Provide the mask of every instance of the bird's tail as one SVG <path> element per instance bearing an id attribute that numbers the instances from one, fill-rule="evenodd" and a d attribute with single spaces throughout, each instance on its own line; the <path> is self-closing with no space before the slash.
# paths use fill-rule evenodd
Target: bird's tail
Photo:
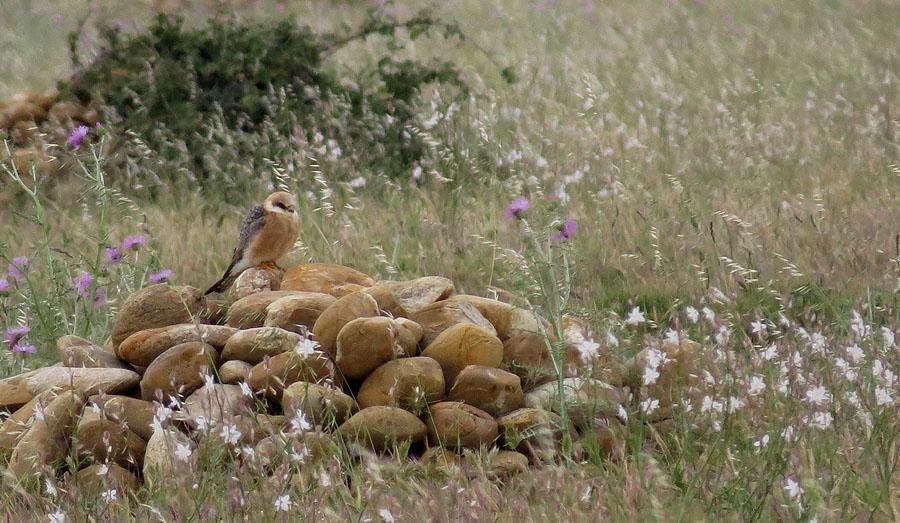
<path id="1" fill-rule="evenodd" d="M 229 269 L 222 277 L 220 280 L 213 284 L 210 288 L 205 291 L 204 295 L 208 295 L 212 293 L 218 293 L 226 291 L 232 284 L 236 279 L 238 275 L 234 273 Z"/>

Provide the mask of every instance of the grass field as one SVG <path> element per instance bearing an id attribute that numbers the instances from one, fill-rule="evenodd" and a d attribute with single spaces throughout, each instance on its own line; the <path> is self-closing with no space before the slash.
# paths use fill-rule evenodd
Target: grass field
<path id="1" fill-rule="evenodd" d="M 66 511 L 72 520 L 157 520 L 305 518 L 344 520 L 710 520 L 893 521 L 900 518 L 900 419 L 897 415 L 900 319 L 900 78 L 900 3 L 892 1 L 822 2 L 629 1 L 459 1 L 434 3 L 435 14 L 458 23 L 468 42 L 418 41 L 406 52 L 415 57 L 439 56 L 457 62 L 473 92 L 448 114 L 449 94 L 438 88 L 422 94 L 420 131 L 436 144 L 430 156 L 407 172 L 365 172 L 338 154 L 320 158 L 306 149 L 272 159 L 268 173 L 234 172 L 242 186 L 198 186 L 187 175 L 181 180 L 155 179 L 153 161 L 138 162 L 130 179 L 115 179 L 104 147 L 83 151 L 30 199 L 6 174 L 0 186 L 0 270 L 19 255 L 31 258 L 30 278 L 0 299 L 0 328 L 30 322 L 35 355 L 2 355 L 7 375 L 55 361 L 54 339 L 72 332 L 102 343 L 121 300 L 159 269 L 171 269 L 174 283 L 204 287 L 215 280 L 228 261 L 243 214 L 271 190 L 275 178 L 300 195 L 301 239 L 286 265 L 302 261 L 342 263 L 384 280 L 436 274 L 453 279 L 459 292 L 488 296 L 496 288 L 526 294 L 529 280 L 516 253 L 525 245 L 518 221 L 504 218 L 504 209 L 517 195 L 530 198 L 537 223 L 573 216 L 579 228 L 568 241 L 573 282 L 568 311 L 590 320 L 603 345 L 623 360 L 667 336 L 689 337 L 701 344 L 700 365 L 712 380 L 701 396 L 684 395 L 666 429 L 647 423 L 653 408 L 637 406 L 622 434 L 626 457 L 615 461 L 589 457 L 531 471 L 499 485 L 457 472 L 445 476 L 374 457 L 340 477 L 334 462 L 306 471 L 302 485 L 221 464 L 214 448 L 192 481 L 144 488 L 137 498 L 108 503 L 69 491 L 46 497 L 11 491 L 0 495 L 11 518 Z M 92 52 L 92 25 L 101 18 L 140 28 L 153 12 L 152 2 L 6 0 L 0 4 L 0 99 L 26 89 L 47 89 L 69 73 L 66 33 L 86 19 L 80 49 L 85 58 Z M 369 2 L 260 2 L 237 6 L 237 16 L 272 19 L 293 15 L 319 32 L 360 21 Z M 383 42 L 371 37 L 329 57 L 329 67 L 354 70 L 385 52 Z M 124 265 L 103 269 L 103 249 L 137 233 L 150 241 Z M 96 308 L 71 294 L 71 280 L 84 270 L 105 290 L 106 303 Z M 201 19 L 232 7 L 163 0 L 164 7 Z M 428 3 L 398 2 L 388 8 L 402 18 Z M 272 502 L 288 493 L 294 512 L 281 513 Z M 496 64 L 513 68 L 519 81 L 508 84 Z M 625 322 L 637 306 L 647 322 Z"/>

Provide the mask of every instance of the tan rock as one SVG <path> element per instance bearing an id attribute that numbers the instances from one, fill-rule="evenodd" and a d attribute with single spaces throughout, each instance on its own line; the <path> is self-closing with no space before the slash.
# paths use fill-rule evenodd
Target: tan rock
<path id="1" fill-rule="evenodd" d="M 662 342 L 658 348 L 650 347 L 644 349 L 625 363 L 625 381 L 628 386 L 639 392 L 642 399 L 651 397 L 659 401 L 659 406 L 661 411 L 680 403 L 685 396 L 691 394 L 699 384 L 701 371 L 699 361 L 702 356 L 702 347 L 694 341 L 686 339 L 677 343 L 669 341 Z M 659 359 L 664 361 L 655 363 L 655 371 L 659 374 L 653 383 L 645 386 L 643 382 L 644 372 L 653 361 Z"/>
<path id="2" fill-rule="evenodd" d="M 437 470 L 444 473 L 448 473 L 457 469 L 462 469 L 466 468 L 468 464 L 464 458 L 452 450 L 437 446 L 432 446 L 425 450 L 418 461 L 425 466 L 432 467 Z"/>
<path id="3" fill-rule="evenodd" d="M 359 380 L 364 378 L 382 364 L 395 358 L 405 356 L 406 352 L 400 344 L 399 337 L 400 328 L 392 319 L 384 317 L 375 317 L 371 318 L 358 318 L 349 322 L 341 329 L 336 341 L 337 350 L 335 360 L 336 365 L 346 379 Z"/>
<path id="4" fill-rule="evenodd" d="M 105 417 L 120 423 L 146 441 L 152 436 L 152 423 L 155 411 L 153 403 L 135 398 L 118 395 L 95 395 L 88 398 L 88 404 L 92 409 L 95 405 Z"/>
<path id="5" fill-rule="evenodd" d="M 91 465 L 77 472 L 75 480 L 79 490 L 95 496 L 109 489 L 116 489 L 118 496 L 122 497 L 137 490 L 140 486 L 141 482 L 132 472 L 111 462 L 105 467 L 100 464 Z"/>
<path id="6" fill-rule="evenodd" d="M 63 365 L 69 367 L 104 368 L 121 368 L 131 370 L 127 364 L 105 350 L 89 341 L 74 335 L 61 336 L 57 341 L 57 349 L 60 360 Z"/>
<path id="7" fill-rule="evenodd" d="M 47 111 L 39 105 L 31 101 L 23 101 L 25 100 L 11 103 L 1 110 L 3 117 L 6 121 L 6 126 L 9 127 L 21 120 L 29 120 L 37 122 L 43 121 L 47 115 Z"/>
<path id="8" fill-rule="evenodd" d="M 349 284 L 370 287 L 374 284 L 374 280 L 369 276 L 348 267 L 338 265 L 319 263 L 312 263 L 298 265 L 287 269 L 281 286 L 281 290 L 288 290 L 314 292 L 334 295 L 335 288 Z"/>
<path id="9" fill-rule="evenodd" d="M 229 339 L 239 331 L 231 327 L 212 325 L 190 324 L 179 324 L 156 330 L 148 337 L 144 336 L 142 331 L 129 337 L 120 345 L 118 353 L 120 358 L 138 367 L 147 367 L 158 357 L 169 349 L 177 345 L 190 342 L 203 342 L 213 347 L 218 351 L 225 347 Z M 140 343 L 134 343 L 130 340 L 136 337 L 140 339 Z"/>
<path id="10" fill-rule="evenodd" d="M 216 325 L 225 325 L 227 316 L 231 304 L 228 300 L 211 298 L 207 297 L 207 304 L 200 314 L 200 319 L 203 324 Z"/>
<path id="11" fill-rule="evenodd" d="M 35 410 L 35 420 L 25 434 L 21 437 L 12 454 L 7 469 L 14 477 L 25 480 L 48 472 L 55 473 L 55 469 L 62 463 L 68 453 L 72 432 L 85 401 L 84 397 L 80 392 L 70 390 L 62 393 L 51 401 L 41 411 Z"/>
<path id="12" fill-rule="evenodd" d="M 279 269 L 266 267 L 252 267 L 239 275 L 231 289 L 231 295 L 238 300 L 257 293 L 271 291 L 278 291 L 285 271 Z"/>
<path id="13" fill-rule="evenodd" d="M 405 317 L 420 310 L 433 303 L 447 298 L 453 293 L 454 289 L 452 281 L 446 278 L 435 276 L 429 276 L 407 281 L 380 281 L 365 291 L 375 298 L 380 310 L 388 312 L 394 317 Z"/>
<path id="14" fill-rule="evenodd" d="M 468 365 L 460 372 L 448 394 L 450 400 L 462 401 L 485 411 L 494 416 L 500 416 L 523 406 L 524 396 L 521 386 L 521 380 L 517 375 L 500 369 L 479 365 Z"/>
<path id="15" fill-rule="evenodd" d="M 414 357 L 393 360 L 381 365 L 367 377 L 361 386 L 357 398 L 361 408 L 376 406 L 395 406 L 408 409 L 419 410 L 427 404 L 440 400 L 444 396 L 445 386 L 443 372 L 437 360 L 426 357 Z"/>
<path id="16" fill-rule="evenodd" d="M 414 415 L 399 408 L 383 406 L 376 406 L 362 409 L 340 426 L 339 432 L 346 440 L 370 447 L 377 451 L 386 450 L 399 444 L 420 442 L 424 439 L 427 432 L 425 424 Z"/>
<path id="17" fill-rule="evenodd" d="M 239 360 L 232 360 L 224 362 L 219 368 L 218 373 L 220 383 L 227 384 L 237 384 L 246 380 L 253 366 L 246 362 Z"/>
<path id="18" fill-rule="evenodd" d="M 257 414 L 255 415 L 239 415 L 229 420 L 226 420 L 224 426 L 232 425 L 240 434 L 239 445 L 244 446 L 248 445 L 255 446 L 265 438 L 285 431 L 288 425 L 289 421 L 286 416 L 278 415 Z M 221 438 L 221 433 L 216 434 Z"/>
<path id="19" fill-rule="evenodd" d="M 202 417 L 203 422 L 219 427 L 224 421 L 240 414 L 253 413 L 257 402 L 254 397 L 245 395 L 239 385 L 213 384 L 204 386 L 194 391 L 184 402 L 181 409 L 176 415 L 176 419 L 185 421 L 193 428 L 198 427 L 198 422 Z"/>
<path id="20" fill-rule="evenodd" d="M 564 431 L 561 418 L 554 413 L 535 408 L 520 408 L 497 419 L 500 435 L 507 448 L 517 450 L 524 453 L 536 462 L 552 460 L 559 456 L 561 436 Z"/>
<path id="21" fill-rule="evenodd" d="M 441 402 L 430 406 L 427 426 L 430 442 L 434 445 L 440 445 L 446 448 L 454 449 L 467 448 L 479 448 L 491 445 L 498 436 L 498 424 L 490 414 L 478 408 L 459 402 Z"/>
<path id="22" fill-rule="evenodd" d="M 279 327 L 300 334 L 311 332 L 320 315 L 336 301 L 335 297 L 328 294 L 305 292 L 292 292 L 292 294 L 278 299 L 270 303 L 265 310 L 265 326 Z"/>
<path id="23" fill-rule="evenodd" d="M 111 335 L 113 343 L 116 347 L 129 336 L 134 333 L 142 330 L 192 322 L 192 318 L 197 316 L 206 308 L 206 300 L 202 292 L 198 289 L 190 287 L 174 287 L 167 284 L 155 284 L 142 289 L 129 297 L 121 307 L 114 322 Z"/>
<path id="24" fill-rule="evenodd" d="M 29 378 L 26 383 L 27 388 L 34 396 L 46 390 L 73 388 L 88 396 L 104 392 L 110 394 L 116 394 L 128 391 L 136 387 L 141 377 L 134 371 L 123 369 L 95 368 L 48 367 L 39 370 Z"/>
<path id="25" fill-rule="evenodd" d="M 569 418 L 578 428 L 588 428 L 594 426 L 598 418 L 614 418 L 618 416 L 620 409 L 627 400 L 627 395 L 620 389 L 607 384 L 599 380 L 588 378 L 565 378 L 563 382 L 563 393 Z M 541 409 L 561 413 L 559 397 L 558 383 L 554 381 L 543 384 L 526 394 L 524 402 L 526 407 Z"/>
<path id="26" fill-rule="evenodd" d="M 298 334 L 275 327 L 260 327 L 239 331 L 228 340 L 222 352 L 222 360 L 239 360 L 254 364 L 260 363 L 267 357 L 272 357 L 287 352 L 293 351 L 297 345 L 303 338 Z"/>
<path id="27" fill-rule="evenodd" d="M 544 337 L 539 334 L 524 332 L 517 332 L 503 342 L 503 367 L 519 376 L 522 380 L 523 389 L 528 390 L 536 386 L 556 379 L 556 371 L 554 363 Z M 567 345 L 564 354 L 563 371 L 565 377 L 576 377 L 582 368 L 580 355 L 573 345 Z"/>
<path id="28" fill-rule="evenodd" d="M 493 481 L 503 480 L 524 472 L 528 471 L 528 457 L 521 453 L 515 451 L 503 450 L 499 450 L 492 458 L 486 472 L 487 478 Z"/>
<path id="29" fill-rule="evenodd" d="M 491 323 L 473 306 L 467 302 L 444 300 L 429 305 L 410 315 L 410 319 L 419 324 L 423 329 L 422 343 L 427 346 L 440 334 L 451 327 L 460 324 L 473 324 L 480 327 L 492 335 L 496 335 L 496 331 Z"/>
<path id="30" fill-rule="evenodd" d="M 100 464 L 108 462 L 133 470 L 141 470 L 147 443 L 143 439 L 119 422 L 110 419 L 90 409 L 86 409 L 78 423 L 74 435 L 74 445 L 79 459 L 92 463 Z"/>
<path id="31" fill-rule="evenodd" d="M 8 410 L 15 410 L 30 402 L 35 395 L 27 389 L 27 379 L 44 370 L 43 368 L 30 371 L 4 379 L 0 379 L 0 408 Z"/>
<path id="32" fill-rule="evenodd" d="M 417 323 L 406 318 L 394 318 L 395 323 L 398 327 L 398 340 L 405 354 L 410 357 L 417 355 L 420 341 L 422 340 L 424 333 L 424 329 Z"/>
<path id="33" fill-rule="evenodd" d="M 141 381 L 141 398 L 152 402 L 159 394 L 163 398 L 167 398 L 171 395 L 186 396 L 204 384 L 204 374 L 212 374 L 217 365 L 218 357 L 217 351 L 210 345 L 200 342 L 187 342 L 173 347 L 167 350 L 157 358 L 147 368 Z"/>
<path id="34" fill-rule="evenodd" d="M 184 434 L 176 430 L 168 428 L 154 432 L 147 443 L 143 467 L 144 479 L 152 483 L 161 482 L 174 478 L 189 476 L 196 466 L 197 460 L 196 444 Z"/>
<path id="35" fill-rule="evenodd" d="M 625 450 L 625 442 L 622 431 L 622 426 L 616 423 L 612 423 L 608 425 L 599 424 L 591 428 L 583 430 L 580 434 L 579 438 L 579 442 L 586 455 L 595 457 L 601 459 L 619 461 L 624 458 Z"/>
<path id="36" fill-rule="evenodd" d="M 255 448 L 255 456 L 263 466 L 271 470 L 283 464 L 300 462 L 305 467 L 330 459 L 339 452 L 331 436 L 325 433 L 316 431 L 300 432 L 287 435 L 275 434 L 266 437 L 259 441 Z"/>
<path id="37" fill-rule="evenodd" d="M 322 426 L 338 426 L 360 409 L 352 397 L 335 388 L 306 382 L 295 382 L 284 390 L 281 400 L 282 410 L 288 418 L 293 418 L 298 410 L 306 416 L 310 423 Z"/>
<path id="38" fill-rule="evenodd" d="M 373 298 L 363 292 L 355 292 L 338 299 L 319 316 L 313 328 L 313 333 L 316 339 L 326 353 L 333 358 L 336 354 L 336 346 L 338 334 L 345 325 L 351 321 L 358 318 L 374 317 L 379 315 L 377 304 Z"/>
<path id="39" fill-rule="evenodd" d="M 262 362 L 253 367 L 248 375 L 246 382 L 254 391 L 262 393 L 267 397 L 274 400 L 279 399 L 284 389 L 293 383 L 300 381 L 315 383 L 326 382 L 334 382 L 334 365 L 322 351 L 316 351 L 308 355 L 302 355 L 295 351 L 289 351 L 277 355 Z"/>
<path id="40" fill-rule="evenodd" d="M 235 301 L 229 308 L 226 318 L 226 324 L 239 329 L 250 329 L 264 326 L 267 314 L 267 310 L 268 306 L 280 299 L 296 295 L 296 292 L 288 291 L 264 291 L 251 294 Z"/>
<path id="41" fill-rule="evenodd" d="M 32 399 L 27 403 L 14 412 L 0 424 L 0 460 L 5 461 L 9 458 L 16 445 L 28 430 L 31 426 L 34 420 L 34 413 L 36 409 L 44 409 L 56 395 L 53 391 L 45 391 Z"/>
<path id="42" fill-rule="evenodd" d="M 453 383 L 462 369 L 469 365 L 482 365 L 490 367 L 499 367 L 503 357 L 503 345 L 498 338 L 490 332 L 472 323 L 462 323 L 453 326 L 441 333 L 423 352 L 423 356 L 434 358 L 441 366 L 444 373 L 445 383 Z"/>

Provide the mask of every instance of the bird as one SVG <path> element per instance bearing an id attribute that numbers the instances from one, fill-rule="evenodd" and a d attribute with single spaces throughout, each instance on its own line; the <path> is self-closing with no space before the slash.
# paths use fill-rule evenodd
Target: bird
<path id="1" fill-rule="evenodd" d="M 274 263 L 292 247 L 298 236 L 300 222 L 297 210 L 297 202 L 295 196 L 286 192 L 281 191 L 270 194 L 261 204 L 253 206 L 245 217 L 231 262 L 221 278 L 206 291 L 205 295 L 226 291 L 241 273 L 250 268 L 268 263 Z"/>

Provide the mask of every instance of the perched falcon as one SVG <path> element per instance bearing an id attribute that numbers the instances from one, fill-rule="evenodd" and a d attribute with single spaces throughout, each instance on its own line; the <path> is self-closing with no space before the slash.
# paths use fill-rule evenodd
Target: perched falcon
<path id="1" fill-rule="evenodd" d="M 221 279 L 210 287 L 205 294 L 226 291 L 238 276 L 247 269 L 268 262 L 273 263 L 290 249 L 297 238 L 299 230 L 299 218 L 297 214 L 297 204 L 294 196 L 285 192 L 275 192 L 267 197 L 264 202 L 251 208 L 243 223 L 237 247 L 235 248 L 231 262 Z"/>

